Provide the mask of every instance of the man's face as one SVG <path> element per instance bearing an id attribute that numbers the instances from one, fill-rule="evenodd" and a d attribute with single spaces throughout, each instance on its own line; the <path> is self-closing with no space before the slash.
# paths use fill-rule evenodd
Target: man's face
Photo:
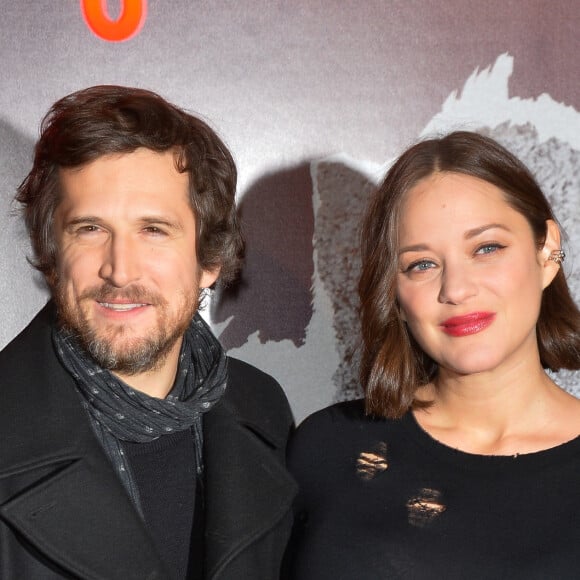
<path id="1" fill-rule="evenodd" d="M 142 148 L 131 153 L 104 156 L 79 168 L 60 169 L 62 197 L 55 214 L 55 233 L 58 245 L 58 253 L 54 294 L 62 324 L 77 334 L 86 349 L 101 367 L 111 370 L 122 377 L 155 370 L 167 363 L 176 364 L 183 335 L 197 309 L 200 287 L 208 287 L 216 280 L 218 272 L 201 271 L 196 258 L 196 225 L 188 194 L 188 174 L 176 171 L 173 152 L 158 153 Z"/>

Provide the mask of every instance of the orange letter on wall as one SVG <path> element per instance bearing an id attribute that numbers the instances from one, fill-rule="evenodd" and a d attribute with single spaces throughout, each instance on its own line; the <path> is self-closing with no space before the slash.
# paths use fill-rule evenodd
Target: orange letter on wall
<path id="1" fill-rule="evenodd" d="M 128 40 L 137 34 L 142 27 L 146 18 L 147 10 L 147 0 L 119 0 L 121 3 L 121 10 L 119 18 L 115 21 L 111 20 L 107 11 L 107 4 L 106 0 L 80 0 L 81 8 L 84 18 L 88 26 L 94 34 L 103 39 L 110 42 L 120 42 Z"/>

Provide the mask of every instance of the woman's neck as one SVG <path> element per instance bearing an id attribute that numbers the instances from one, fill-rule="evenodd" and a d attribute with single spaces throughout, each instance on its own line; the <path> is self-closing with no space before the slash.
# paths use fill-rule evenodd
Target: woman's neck
<path id="1" fill-rule="evenodd" d="M 506 455 L 531 452 L 549 448 L 574 438 L 580 434 L 580 401 L 558 387 L 546 374 L 539 364 L 528 368 L 513 368 L 508 371 L 484 373 L 466 376 L 458 376 L 442 370 L 435 382 L 421 389 L 419 393 L 419 399 L 433 401 L 432 407 L 415 413 L 420 425 L 436 439 L 450 446 L 472 453 Z"/>

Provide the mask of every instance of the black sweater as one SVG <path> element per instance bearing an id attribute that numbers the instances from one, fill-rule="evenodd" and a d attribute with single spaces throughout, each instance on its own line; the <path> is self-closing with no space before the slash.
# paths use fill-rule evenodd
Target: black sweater
<path id="1" fill-rule="evenodd" d="M 162 436 L 148 443 L 137 443 L 123 442 L 123 446 L 128 458 L 140 495 L 140 502 L 146 523 L 162 559 L 175 580 L 181 580 L 196 577 L 188 574 L 188 569 L 202 570 L 203 562 L 190 562 L 190 552 L 202 553 L 202 546 L 191 546 L 194 517 L 194 502 L 196 495 L 196 469 L 194 439 L 190 429 Z M 198 529 L 194 536 L 199 541 L 200 534 Z"/>
<path id="2" fill-rule="evenodd" d="M 299 427 L 290 450 L 290 466 L 302 489 L 296 503 L 296 524 L 288 556 L 292 570 L 291 577 L 300 580 L 365 580 L 395 578 L 424 579 L 580 579 L 580 437 L 550 450 L 515 456 L 483 456 L 461 452 L 439 443 L 422 430 L 410 412 L 402 420 L 378 420 L 364 417 L 362 402 L 337 404 L 312 416 Z"/>

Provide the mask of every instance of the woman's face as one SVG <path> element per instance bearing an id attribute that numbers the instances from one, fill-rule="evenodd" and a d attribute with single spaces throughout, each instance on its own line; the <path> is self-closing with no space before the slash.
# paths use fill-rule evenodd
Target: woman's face
<path id="1" fill-rule="evenodd" d="M 560 245 L 557 229 L 553 222 L 548 222 L 548 235 L 544 248 L 538 250 L 530 225 L 525 218 L 506 203 L 503 193 L 496 187 L 480 179 L 458 173 L 439 173 L 424 179 L 408 192 L 402 207 L 399 225 L 399 268 L 397 276 L 397 293 L 402 315 L 415 339 L 425 352 L 439 364 L 441 371 L 461 375 L 492 371 L 503 367 L 516 368 L 538 356 L 535 328 L 539 313 L 542 293 L 557 271 L 553 262 L 546 261 L 550 251 Z"/>

